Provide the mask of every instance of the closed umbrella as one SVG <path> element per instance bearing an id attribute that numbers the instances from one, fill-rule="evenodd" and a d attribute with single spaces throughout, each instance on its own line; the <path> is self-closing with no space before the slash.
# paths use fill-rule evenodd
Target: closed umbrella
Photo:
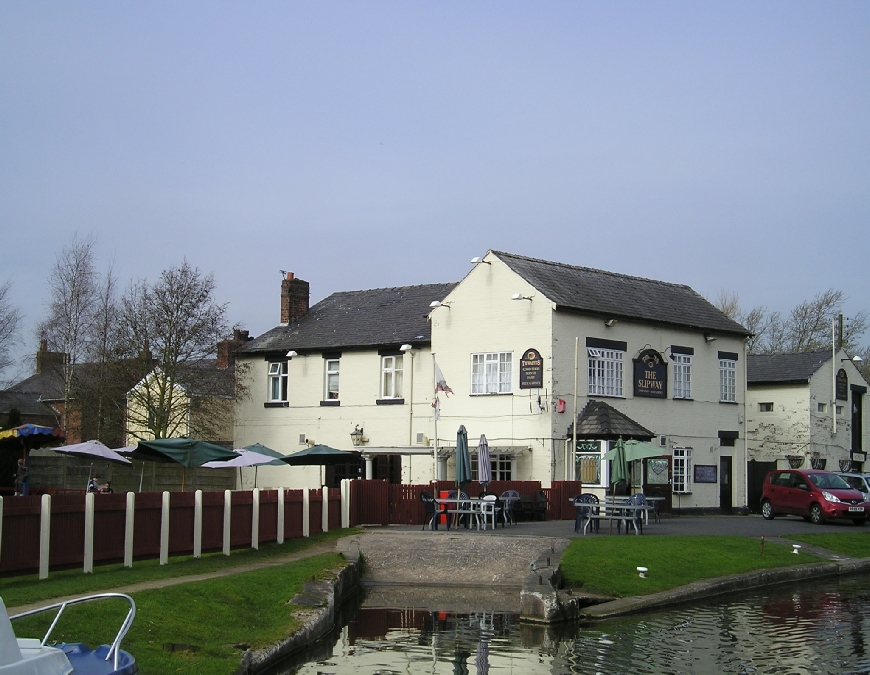
<path id="1" fill-rule="evenodd" d="M 630 477 L 628 464 L 625 453 L 625 442 L 619 437 L 614 448 L 609 452 L 614 453 L 611 462 L 611 471 L 610 478 L 612 506 L 615 502 L 615 493 L 614 486 L 620 484 L 628 482 Z M 610 522 L 610 531 L 612 535 L 612 519 Z"/>
<path id="2" fill-rule="evenodd" d="M 472 480 L 471 464 L 468 447 L 467 432 L 463 424 L 461 425 L 457 433 L 456 462 L 456 477 L 457 491 L 460 490 Z"/>
<path id="3" fill-rule="evenodd" d="M 485 487 L 492 481 L 492 475 L 491 460 L 487 441 L 484 434 L 481 434 L 478 446 L 478 482 Z"/>

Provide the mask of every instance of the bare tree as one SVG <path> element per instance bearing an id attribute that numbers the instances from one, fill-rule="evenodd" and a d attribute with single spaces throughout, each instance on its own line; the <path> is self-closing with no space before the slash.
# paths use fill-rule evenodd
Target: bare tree
<path id="1" fill-rule="evenodd" d="M 771 312 L 761 306 L 744 313 L 740 308 L 736 293 L 722 291 L 714 304 L 730 317 L 741 323 L 753 334 L 746 347 L 750 353 L 773 353 L 814 351 L 831 347 L 833 341 L 850 353 L 859 351 L 859 341 L 868 328 L 868 315 L 866 311 L 859 311 L 843 322 L 841 335 L 838 322 L 847 297 L 840 291 L 829 289 L 819 293 L 812 299 L 798 304 L 785 316 L 778 312 Z"/>
<path id="2" fill-rule="evenodd" d="M 135 437 L 164 438 L 191 432 L 190 414 L 194 408 L 197 413 L 196 432 L 206 437 L 218 432 L 209 427 L 209 418 L 217 426 L 227 421 L 226 413 L 210 415 L 209 405 L 231 407 L 233 392 L 233 376 L 231 372 L 219 373 L 214 366 L 218 342 L 227 335 L 226 304 L 215 303 L 213 275 L 204 275 L 185 261 L 179 266 L 165 270 L 154 285 L 141 281 L 131 284 L 121 301 L 119 321 L 119 343 L 124 359 L 118 362 L 140 367 L 145 360 L 155 366 L 128 394 L 128 432 Z"/>
<path id="3" fill-rule="evenodd" d="M 94 266 L 94 255 L 95 237 L 80 238 L 76 233 L 71 241 L 57 256 L 49 278 L 51 298 L 49 305 L 48 317 L 40 325 L 39 330 L 51 350 L 65 354 L 61 372 L 63 383 L 63 396 L 64 406 L 62 418 L 63 429 L 68 430 L 71 412 L 70 402 L 72 398 L 76 366 L 85 355 L 92 328 L 93 316 L 99 293 L 98 276 Z"/>
<path id="4" fill-rule="evenodd" d="M 18 308 L 12 304 L 10 297 L 11 287 L 11 282 L 7 281 L 0 285 L 0 373 L 12 363 L 11 352 L 17 337 L 17 333 L 21 320 L 21 314 Z"/>

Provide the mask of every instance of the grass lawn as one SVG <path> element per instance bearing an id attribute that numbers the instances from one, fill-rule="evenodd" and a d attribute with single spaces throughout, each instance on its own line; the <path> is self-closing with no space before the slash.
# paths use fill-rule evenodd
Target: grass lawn
<path id="1" fill-rule="evenodd" d="M 312 576 L 322 578 L 345 563 L 337 553 L 327 553 L 281 565 L 244 573 L 131 594 L 137 604 L 137 617 L 122 647 L 134 655 L 142 675 L 160 675 L 168 673 L 184 673 L 208 675 L 224 675 L 236 671 L 246 644 L 256 648 L 270 645 L 293 633 L 298 626 L 291 616 L 293 608 L 288 602 Z M 107 626 L 117 629 L 126 610 L 126 602 L 105 601 L 94 606 L 75 606 L 68 609 L 53 636 L 60 641 L 83 641 L 91 645 L 110 642 L 113 635 L 107 634 Z M 18 635 L 33 636 L 41 635 L 50 620 L 38 616 L 14 622 Z M 193 647 L 168 652 L 163 646 L 168 644 Z M 44 627 L 40 633 L 37 623 Z"/>
<path id="2" fill-rule="evenodd" d="M 198 574 L 240 566 L 302 551 L 317 543 L 331 541 L 356 533 L 355 529 L 333 530 L 310 537 L 287 540 L 282 544 L 262 545 L 259 550 L 247 549 L 234 550 L 228 557 L 220 553 L 208 554 L 198 559 L 188 556 L 170 558 L 168 564 L 160 566 L 157 560 L 135 561 L 132 568 L 126 568 L 119 564 L 94 567 L 94 574 L 83 574 L 81 568 L 50 573 L 49 579 L 39 580 L 37 575 L 16 576 L 0 579 L 0 595 L 8 608 L 64 596 L 79 595 L 119 588 L 140 582 Z"/>
<path id="3" fill-rule="evenodd" d="M 602 537 L 574 539 L 562 557 L 561 567 L 567 586 L 615 597 L 626 597 L 649 594 L 681 586 L 695 581 L 757 570 L 820 561 L 817 557 L 803 553 L 799 557 L 794 555 L 790 547 L 780 546 L 767 542 L 762 553 L 760 540 L 741 536 L 657 536 L 653 537 Z M 639 566 L 648 567 L 647 579 L 642 579 L 635 568 Z"/>
<path id="4" fill-rule="evenodd" d="M 870 533 L 821 533 L 815 534 L 810 533 L 798 535 L 791 535 L 786 538 L 821 547 L 846 556 L 858 558 L 870 557 Z"/>

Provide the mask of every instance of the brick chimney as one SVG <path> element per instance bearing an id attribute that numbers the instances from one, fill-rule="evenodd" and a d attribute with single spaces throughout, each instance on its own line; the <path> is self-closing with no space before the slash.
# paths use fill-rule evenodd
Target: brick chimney
<path id="1" fill-rule="evenodd" d="M 51 352 L 47 350 L 47 340 L 43 337 L 40 341 L 39 349 L 36 355 L 36 373 L 39 374 L 43 372 L 47 372 L 50 368 L 60 368 L 67 362 L 67 354 L 60 352 Z"/>
<path id="2" fill-rule="evenodd" d="M 234 329 L 233 338 L 219 342 L 217 348 L 217 365 L 218 369 L 226 369 L 234 363 L 234 352 L 247 342 L 251 340 L 248 330 Z"/>
<path id="3" fill-rule="evenodd" d="M 310 298 L 309 283 L 303 280 L 295 278 L 294 273 L 287 271 L 286 278 L 282 280 L 281 291 L 281 323 L 286 324 L 301 317 L 309 311 L 309 302 Z"/>

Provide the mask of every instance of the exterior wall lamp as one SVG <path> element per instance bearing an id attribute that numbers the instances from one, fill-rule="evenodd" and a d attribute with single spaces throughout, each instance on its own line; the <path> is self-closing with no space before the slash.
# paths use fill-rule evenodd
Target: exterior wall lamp
<path id="1" fill-rule="evenodd" d="M 452 302 L 443 302 L 436 300 L 430 303 L 429 306 L 432 309 L 440 307 L 445 307 L 449 310 Z"/>
<path id="2" fill-rule="evenodd" d="M 353 446 L 358 447 L 369 441 L 369 439 L 364 436 L 364 430 L 356 424 L 354 431 L 350 433 L 350 435 Z"/>
<path id="3" fill-rule="evenodd" d="M 292 358 L 298 356 L 298 354 L 296 351 L 292 350 L 291 350 L 286 353 L 286 357 L 288 358 Z"/>
<path id="4" fill-rule="evenodd" d="M 533 296 L 525 296 L 520 293 L 516 293 L 511 296 L 512 301 L 513 300 L 525 300 L 532 301 Z"/>
<path id="5" fill-rule="evenodd" d="M 472 258 L 470 262 L 475 265 L 480 264 L 484 264 L 491 265 L 491 262 L 483 260 L 483 258 L 481 257 L 475 256 L 477 257 Z"/>

